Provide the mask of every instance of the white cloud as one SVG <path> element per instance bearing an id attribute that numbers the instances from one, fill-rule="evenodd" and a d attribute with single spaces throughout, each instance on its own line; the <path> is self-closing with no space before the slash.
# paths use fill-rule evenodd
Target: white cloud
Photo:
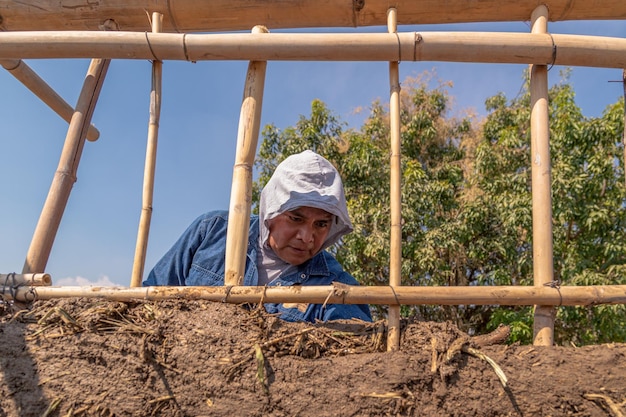
<path id="1" fill-rule="evenodd" d="M 57 280 L 53 279 L 52 285 L 57 286 L 97 286 L 101 287 L 103 286 L 107 287 L 114 286 L 118 286 L 120 285 L 111 281 L 108 276 L 102 276 L 95 281 L 92 281 L 88 279 L 83 277 L 78 276 L 76 277 L 68 277 Z"/>

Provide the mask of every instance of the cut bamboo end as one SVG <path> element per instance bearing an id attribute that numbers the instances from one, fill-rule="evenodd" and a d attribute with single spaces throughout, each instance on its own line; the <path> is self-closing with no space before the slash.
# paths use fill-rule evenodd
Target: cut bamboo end
<path id="1" fill-rule="evenodd" d="M 52 280 L 50 274 L 44 273 L 31 273 L 21 274 L 12 273 L 8 274 L 0 274 L 0 285 L 3 285 L 5 288 L 25 285 L 30 286 L 48 286 L 52 285 Z"/>

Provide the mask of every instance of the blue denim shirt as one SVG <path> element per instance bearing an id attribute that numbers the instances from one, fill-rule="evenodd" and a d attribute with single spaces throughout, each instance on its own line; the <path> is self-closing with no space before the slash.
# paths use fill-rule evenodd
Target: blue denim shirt
<path id="1" fill-rule="evenodd" d="M 224 286 L 225 266 L 226 232 L 228 221 L 228 211 L 214 211 L 202 215 L 194 221 L 172 247 L 155 266 L 142 285 L 149 286 L 167 285 L 172 286 Z M 311 322 L 353 318 L 371 321 L 371 314 L 368 305 L 328 304 L 324 307 L 320 304 L 290 303 L 275 304 L 266 302 L 265 307 L 268 312 L 288 321 L 307 321 Z M 310 260 L 299 266 L 295 272 L 278 278 L 271 282 L 269 286 L 292 285 L 329 285 L 334 282 L 350 285 L 358 285 L 357 281 L 345 271 L 336 259 L 326 251 L 322 251 Z M 258 282 L 257 261 L 259 230 L 259 216 L 251 216 L 248 241 L 247 256 L 243 285 L 256 286 Z"/>

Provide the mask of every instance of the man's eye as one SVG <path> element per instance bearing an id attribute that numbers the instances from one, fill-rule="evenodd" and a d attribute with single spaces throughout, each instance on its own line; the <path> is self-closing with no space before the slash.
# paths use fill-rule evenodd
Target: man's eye
<path id="1" fill-rule="evenodd" d="M 294 216 L 289 216 L 289 219 L 294 222 L 298 222 L 302 219 L 300 217 Z"/>
<path id="2" fill-rule="evenodd" d="M 325 221 L 321 222 L 318 222 L 317 225 L 319 228 L 325 228 L 329 226 L 329 222 Z"/>

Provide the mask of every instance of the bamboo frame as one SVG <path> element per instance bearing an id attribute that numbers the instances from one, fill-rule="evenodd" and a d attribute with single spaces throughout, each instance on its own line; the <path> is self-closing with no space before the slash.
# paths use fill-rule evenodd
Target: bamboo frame
<path id="1" fill-rule="evenodd" d="M 248 241 L 252 194 L 252 173 L 258 140 L 267 63 L 263 61 L 250 61 L 244 88 L 244 95 L 241 108 L 236 147 L 236 153 L 231 192 L 225 256 L 225 285 L 241 285 L 243 281 Z M 251 33 L 268 34 L 267 28 L 260 26 L 255 26 Z"/>
<path id="2" fill-rule="evenodd" d="M 485 0 L 467 10 L 466 1 L 454 0 L 445 8 L 438 7 L 439 0 L 399 0 L 406 23 L 437 23 L 464 21 L 524 20 L 532 12 L 532 33 L 420 32 L 396 33 L 397 21 L 395 10 L 387 15 L 388 34 L 263 34 L 222 34 L 204 35 L 155 33 L 116 32 L 0 32 L 0 63 L 11 72 L 26 58 L 100 58 L 91 62 L 100 70 L 94 85 L 87 86 L 87 80 L 70 124 L 62 157 L 26 258 L 24 273 L 44 269 L 75 176 L 90 118 L 110 59 L 203 60 L 250 60 L 249 79 L 254 63 L 262 63 L 263 79 L 267 60 L 364 61 L 390 61 L 390 114 L 395 113 L 398 62 L 403 60 L 531 64 L 533 191 L 533 241 L 535 283 L 534 287 L 402 287 L 400 281 L 401 247 L 397 246 L 397 236 L 401 234 L 400 201 L 393 199 L 401 185 L 394 171 L 400 168 L 400 149 L 395 149 L 397 125 L 393 114 L 391 119 L 392 149 L 391 159 L 392 231 L 390 258 L 390 285 L 386 287 L 241 287 L 242 273 L 241 258 L 232 266 L 236 254 L 245 256 L 246 239 L 228 237 L 226 287 L 149 287 L 145 288 L 51 287 L 11 288 L 18 299 L 28 302 L 30 298 L 91 297 L 125 300 L 140 298 L 155 300 L 170 298 L 202 299 L 234 303 L 253 302 L 304 302 L 390 305 L 388 346 L 395 347 L 399 306 L 420 304 L 535 305 L 535 345 L 553 344 L 554 306 L 569 305 L 626 304 L 626 286 L 553 287 L 550 177 L 547 108 L 547 64 L 612 68 L 626 68 L 626 39 L 547 33 L 548 7 L 554 20 L 597 18 L 626 19 L 626 4 L 621 0 L 603 0 L 601 5 L 567 0 L 549 0 L 538 8 L 535 1 Z M 363 4 L 346 0 L 303 0 L 294 9 L 290 3 L 258 0 L 215 0 L 201 3 L 197 0 L 180 0 L 167 4 L 165 26 L 174 31 L 190 31 L 182 24 L 199 24 L 198 30 L 219 28 L 215 22 L 224 17 L 219 13 L 197 13 L 201 5 L 203 12 L 219 4 L 221 8 L 236 8 L 238 16 L 261 18 L 264 23 L 276 28 L 294 21 L 299 26 L 341 26 L 349 21 L 352 25 L 381 24 L 381 11 L 387 11 L 387 2 L 372 0 Z M 231 215 L 239 225 L 231 228 L 241 235 L 243 218 L 246 237 L 249 214 L 249 182 L 258 133 L 261 105 L 246 102 L 247 97 L 262 98 L 263 83 L 246 81 L 232 187 Z M 64 9 L 31 7 L 37 13 L 57 13 L 56 19 L 24 17 L 24 8 L 44 0 L 36 0 L 26 5 L 0 0 L 0 30 L 25 30 L 34 21 L 38 30 L 49 24 L 49 29 L 69 28 L 63 24 L 90 27 L 89 18 L 57 19 Z M 101 25 L 103 11 L 118 7 L 122 12 L 114 23 L 128 30 L 139 30 L 126 22 L 137 22 L 135 14 L 126 12 L 144 1 L 129 6 L 123 0 L 106 0 L 93 7 Z M 244 25 L 245 19 L 232 19 L 227 25 Z M 64 166 L 68 155 L 76 160 L 76 165 Z M 159 126 L 151 111 L 150 127 Z M 83 93 L 90 89 L 93 97 L 83 99 Z M 327 6 L 345 13 L 329 13 Z M 339 18 L 342 24 L 333 24 L 333 18 Z M 260 7 L 268 12 L 259 15 Z M 463 14 L 450 9 L 463 9 Z M 245 135 L 256 130 L 251 138 Z"/>
<path id="3" fill-rule="evenodd" d="M 10 59 L 12 60 L 0 60 L 0 65 L 2 66 L 18 80 L 60 116 L 64 120 L 69 123 L 75 110 L 42 79 L 24 62 L 21 60 Z M 86 137 L 89 141 L 96 141 L 100 134 L 97 128 L 91 124 L 88 129 Z"/>
<path id="4" fill-rule="evenodd" d="M 73 185 L 76 180 L 76 174 L 85 140 L 86 132 L 90 124 L 91 119 L 110 61 L 105 59 L 93 59 L 88 69 L 78 101 L 77 105 L 69 126 L 58 167 L 56 172 L 29 247 L 22 273 L 40 272 L 45 270 L 55 237 Z"/>
<path id="5" fill-rule="evenodd" d="M 402 245 L 401 214 L 401 147 L 400 124 L 400 98 L 399 61 L 389 61 L 390 100 L 390 209 L 390 255 L 389 284 L 393 289 L 401 285 Z M 395 306 L 389 306 L 388 315 L 388 334 L 387 347 L 388 351 L 398 350 L 400 346 L 400 305 Z M 388 10 L 388 33 L 397 33 L 397 11 L 394 7 Z"/>
<path id="6" fill-rule="evenodd" d="M 144 178 L 142 194 L 142 208 L 139 225 L 133 266 L 131 278 L 131 287 L 137 287 L 141 286 L 145 266 L 145 262 L 152 212 L 152 208 L 156 162 L 156 157 L 158 142 L 158 135 L 161 107 L 162 77 L 162 70 L 163 62 L 155 58 L 152 62 L 152 86 L 150 96 L 150 104 L 148 134 L 144 172 Z M 156 12 L 152 14 L 152 31 L 156 33 L 161 32 L 163 15 Z"/>
<path id="7" fill-rule="evenodd" d="M 44 30 L 98 30 L 105 20 L 113 17 L 118 25 L 125 30 L 144 32 L 149 30 L 144 10 L 163 13 L 165 32 L 222 31 L 247 30 L 257 24 L 274 28 L 385 26 L 387 9 L 392 5 L 401 12 L 399 20 L 399 25 L 414 24 L 518 21 L 527 21 L 536 6 L 544 2 L 549 9 L 552 21 L 620 19 L 626 19 L 626 4 L 621 0 L 574 1 L 570 0 L 486 0 L 475 1 L 459 0 L 446 0 L 445 5 L 439 0 L 395 0 L 391 3 L 387 0 L 303 0 L 293 1 L 261 0 L 187 0 L 165 1 L 143 0 L 103 0 L 70 7 L 64 2 L 44 0 L 30 0 L 26 2 L 0 0 L 0 29 L 5 31 Z"/>
<path id="8" fill-rule="evenodd" d="M 530 66 L 531 126 L 531 165 L 533 236 L 533 267 L 534 285 L 539 286 L 549 284 L 554 280 L 553 259 L 552 203 L 551 192 L 551 164 L 549 142 L 548 76 L 547 65 L 535 65 Z M 554 334 L 555 308 L 535 303 L 534 318 L 534 345 L 551 346 L 554 342 Z M 548 9 L 542 4 L 532 13 L 532 33 L 547 33 Z"/>
<path id="9" fill-rule="evenodd" d="M 162 60 L 185 60 L 189 61 L 222 60 L 267 61 L 275 60 L 324 61 L 434 61 L 488 63 L 539 64 L 626 69 L 626 39 L 608 37 L 575 35 L 489 32 L 426 32 L 335 34 L 286 34 L 282 33 L 256 34 L 184 34 L 78 31 L 74 32 L 0 32 L 0 59 L 55 58 L 90 58 L 94 56 L 113 59 L 152 59 L 157 56 Z"/>
<path id="10" fill-rule="evenodd" d="M 127 287 L 21 287 L 16 290 L 16 301 L 32 301 L 34 295 L 39 300 L 77 297 L 106 299 L 119 301 L 181 299 L 202 300 L 237 304 L 261 302 L 270 303 L 367 304 L 406 305 L 459 305 L 463 304 L 484 305 L 509 305 L 524 306 L 536 304 L 551 306 L 591 306 L 601 304 L 626 304 L 626 285 L 590 286 L 586 287 L 576 286 L 551 287 L 547 286 L 476 286 L 454 287 L 366 286 L 333 285 L 329 286 L 275 286 L 271 287 L 239 286 L 196 287 L 192 286 L 171 287 L 161 286 L 131 288 Z"/>

